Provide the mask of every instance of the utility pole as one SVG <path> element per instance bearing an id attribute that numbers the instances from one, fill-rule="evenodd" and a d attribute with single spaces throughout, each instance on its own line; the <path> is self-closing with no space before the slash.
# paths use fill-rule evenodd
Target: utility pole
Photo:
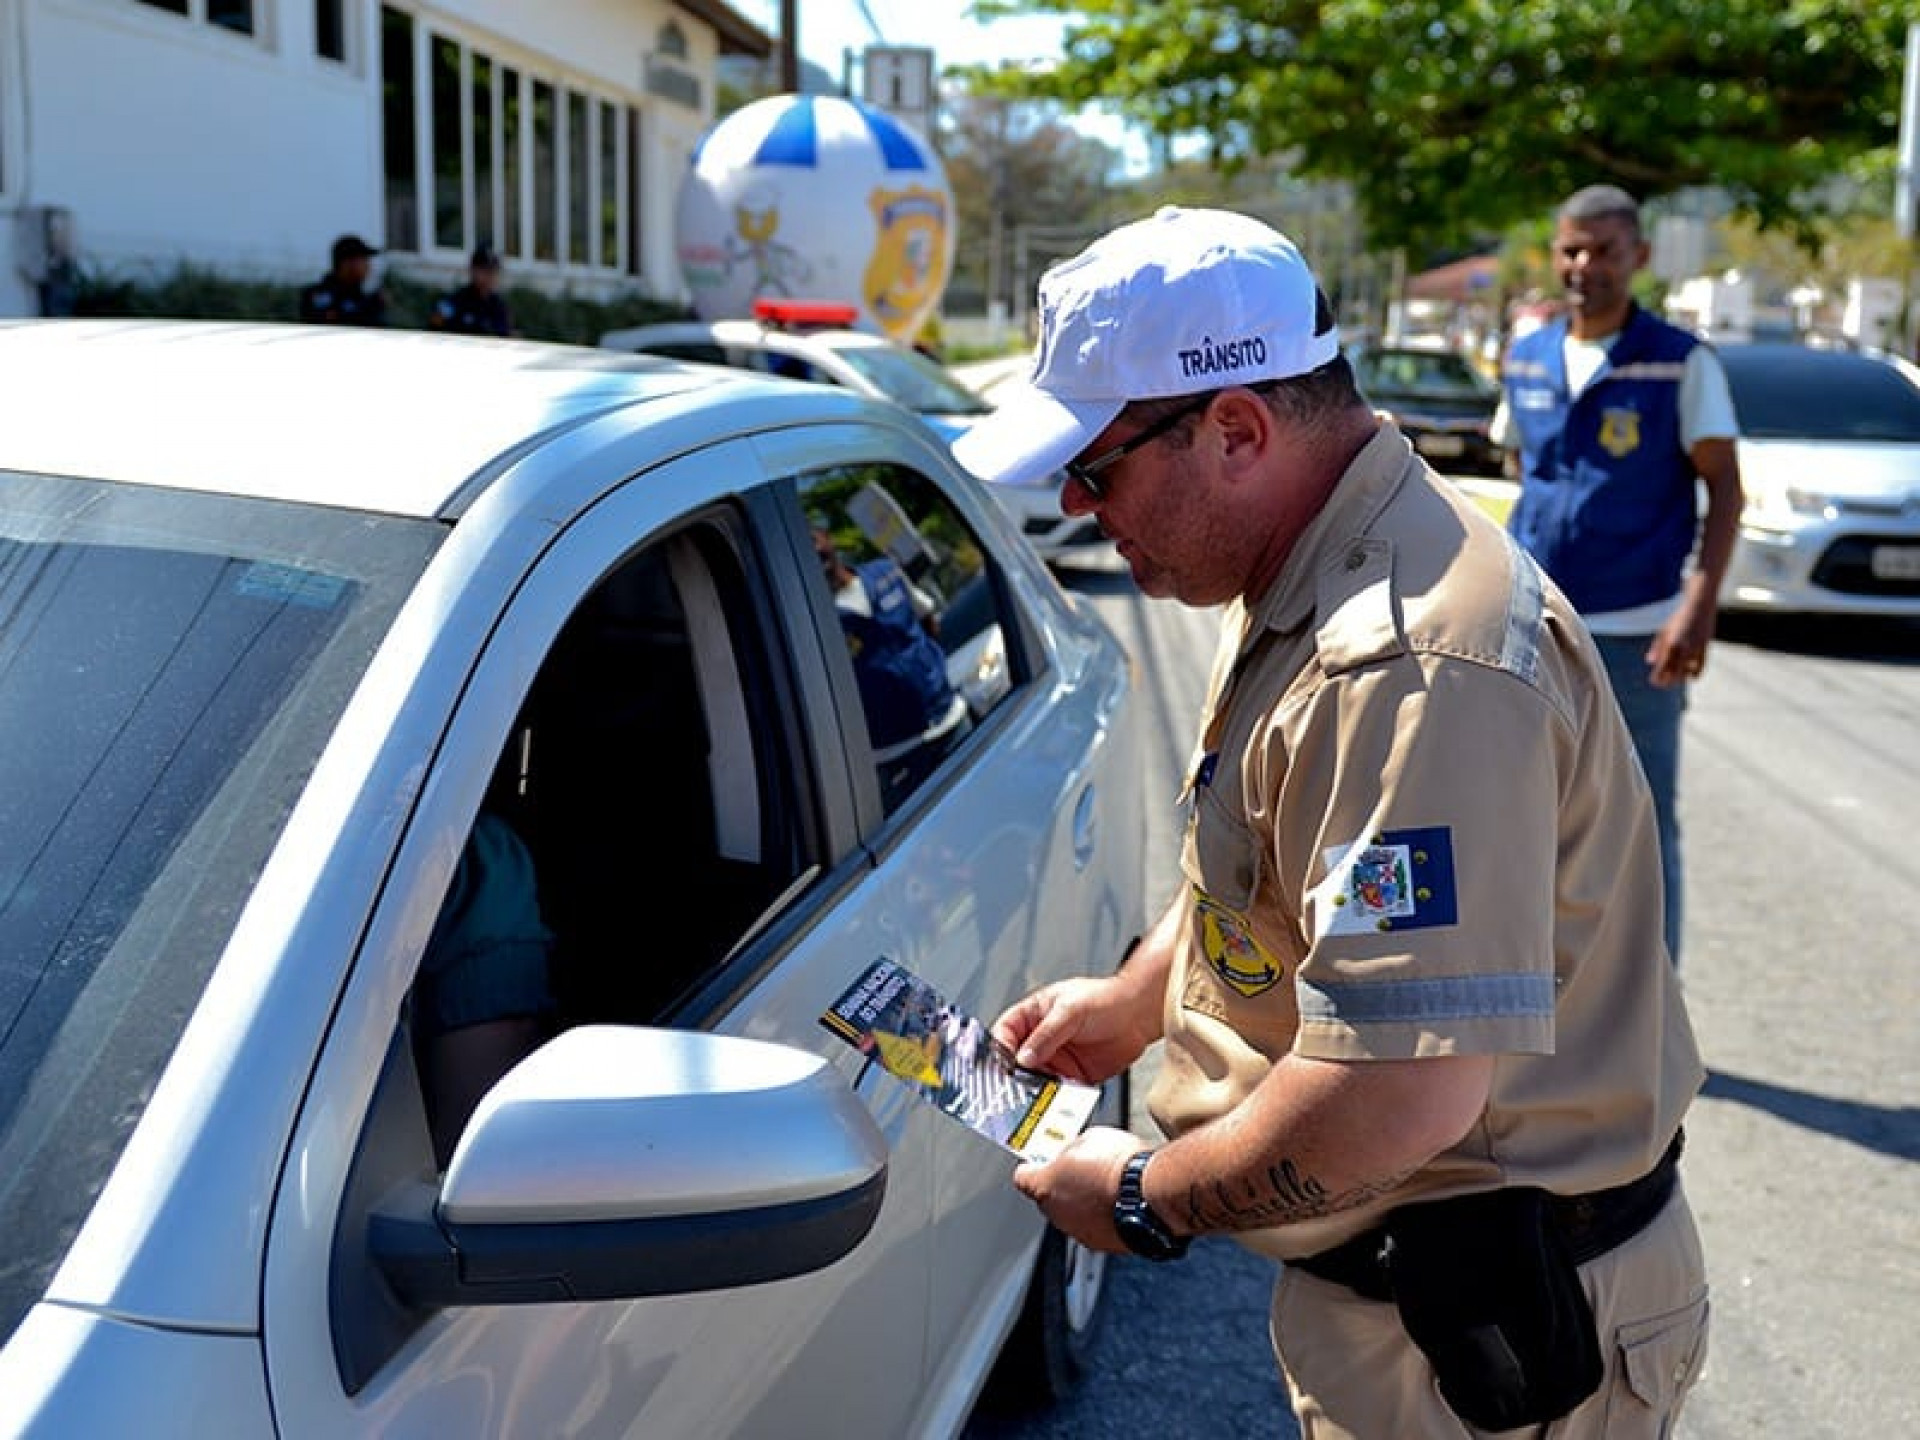
<path id="1" fill-rule="evenodd" d="M 798 0 L 780 0 L 780 86 L 783 93 L 798 93 L 800 89 L 797 7 Z"/>

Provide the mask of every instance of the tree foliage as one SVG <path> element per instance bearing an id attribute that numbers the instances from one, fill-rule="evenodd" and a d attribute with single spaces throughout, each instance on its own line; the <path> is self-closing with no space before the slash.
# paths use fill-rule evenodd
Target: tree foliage
<path id="1" fill-rule="evenodd" d="M 1647 199 L 1692 187 L 1717 186 L 1764 227 L 1802 229 L 1827 206 L 1823 186 L 1858 157 L 1897 138 L 1904 36 L 1917 5 L 1869 0 L 1692 0 L 1682 5 L 1633 0 L 1248 0 L 977 0 L 980 15 L 1043 12 L 1069 17 L 1064 56 L 1048 71 L 975 71 L 973 80 L 1000 92 L 1115 105 L 1154 135 L 1204 137 L 1216 162 L 1229 166 L 1260 156 L 1287 156 L 1299 174 L 1351 183 L 1375 244 L 1435 247 L 1466 242 L 1541 213 L 1582 184 L 1614 182 Z"/>

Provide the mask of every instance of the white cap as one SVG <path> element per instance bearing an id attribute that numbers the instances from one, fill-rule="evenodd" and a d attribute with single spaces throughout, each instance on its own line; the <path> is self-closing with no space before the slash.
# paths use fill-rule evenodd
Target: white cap
<path id="1" fill-rule="evenodd" d="M 1049 268 L 1038 286 L 1040 334 L 1026 384 L 955 441 L 953 451 L 963 465 L 988 480 L 1024 484 L 1050 472 L 1085 448 L 1132 401 L 1182 396 L 1307 374 L 1336 357 L 1340 340 L 1307 262 L 1287 238 L 1261 222 L 1233 212 L 1165 207 L 1150 218 L 1114 229 L 1074 257 Z"/>

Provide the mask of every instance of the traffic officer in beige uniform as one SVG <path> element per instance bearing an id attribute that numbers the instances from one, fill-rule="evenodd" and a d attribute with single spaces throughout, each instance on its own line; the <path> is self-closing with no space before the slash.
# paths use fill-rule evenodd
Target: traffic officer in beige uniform
<path id="1" fill-rule="evenodd" d="M 1047 986 L 999 1017 L 994 1030 L 1025 1062 L 1099 1083 L 1165 1038 L 1164 1062 L 1149 1101 L 1167 1144 L 1096 1128 L 1051 1163 L 1017 1168 L 1014 1183 L 1082 1244 L 1173 1260 L 1196 1234 L 1227 1233 L 1282 1261 L 1271 1330 L 1304 1436 L 1382 1440 L 1499 1432 L 1567 1416 L 1555 1436 L 1665 1435 L 1704 1356 L 1707 1301 L 1700 1243 L 1676 1175 L 1682 1117 L 1704 1074 L 1663 942 L 1660 875 L 1651 799 L 1591 640 L 1561 595 L 1501 529 L 1417 458 L 1402 435 L 1358 396 L 1326 303 L 1298 250 L 1263 223 L 1225 212 L 1170 209 L 1112 232 L 1041 280 L 1039 341 L 1028 386 L 956 447 L 978 474 L 1015 483 L 1066 464 L 1065 508 L 1095 515 L 1146 593 L 1224 609 L 1223 636 L 1186 795 L 1185 885 L 1115 974 Z"/>

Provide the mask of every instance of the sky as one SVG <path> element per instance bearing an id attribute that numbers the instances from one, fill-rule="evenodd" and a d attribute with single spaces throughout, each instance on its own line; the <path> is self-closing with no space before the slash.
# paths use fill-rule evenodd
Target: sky
<path id="1" fill-rule="evenodd" d="M 1046 60 L 1059 55 L 1064 21 L 1055 15 L 1022 15 L 981 23 L 968 17 L 969 0 L 796 0 L 801 56 L 837 78 L 847 73 L 844 58 L 849 50 L 856 56 L 871 45 L 927 46 L 933 48 L 936 71 L 957 65 Z M 1076 128 L 1122 151 L 1130 170 L 1145 164 L 1145 146 L 1115 117 L 1090 110 L 1072 119 Z M 729 0 L 734 8 L 773 35 L 779 34 L 780 0 Z"/>

